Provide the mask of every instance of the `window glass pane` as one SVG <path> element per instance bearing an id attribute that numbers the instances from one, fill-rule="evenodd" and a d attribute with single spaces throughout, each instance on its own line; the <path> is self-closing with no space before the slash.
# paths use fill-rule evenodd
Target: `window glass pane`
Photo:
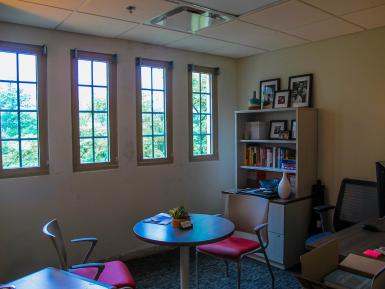
<path id="1" fill-rule="evenodd" d="M 93 162 L 93 143 L 92 139 L 80 139 L 80 162 L 83 163 L 89 163 Z"/>
<path id="2" fill-rule="evenodd" d="M 107 63 L 105 62 L 93 61 L 93 85 L 107 86 Z"/>
<path id="3" fill-rule="evenodd" d="M 201 92 L 204 93 L 210 93 L 211 87 L 210 80 L 210 76 L 209 74 L 201 73 Z"/>
<path id="4" fill-rule="evenodd" d="M 152 137 L 143 137 L 143 157 L 144 159 L 148 159 L 153 158 L 152 143 Z"/>
<path id="5" fill-rule="evenodd" d="M 36 56 L 34 55 L 23 54 L 19 54 L 19 80 L 22 81 L 36 82 Z"/>
<path id="6" fill-rule="evenodd" d="M 1 135 L 2 139 L 12 139 L 17 138 L 19 137 L 18 122 L 18 113 L 16 112 L 2 112 L 1 115 Z"/>
<path id="7" fill-rule="evenodd" d="M 80 84 L 87 85 L 91 85 L 91 61 L 87 60 L 78 60 L 78 83 Z"/>
<path id="8" fill-rule="evenodd" d="M 206 113 L 211 113 L 211 95 L 207 94 L 202 94 L 201 97 L 201 112 Z"/>
<path id="9" fill-rule="evenodd" d="M 154 137 L 154 158 L 165 158 L 166 156 L 165 144 L 165 140 L 164 137 Z"/>
<path id="10" fill-rule="evenodd" d="M 38 136 L 38 126 L 37 113 L 35 112 L 21 112 L 20 115 L 21 136 L 21 138 L 37 138 Z"/>
<path id="11" fill-rule="evenodd" d="M 2 52 L 0 52 L 0 61 L 1 65 L 0 74 L 0 80 L 11 80 L 16 81 L 17 79 L 17 70 L 16 53 Z"/>
<path id="12" fill-rule="evenodd" d="M 142 88 L 149 89 L 151 89 L 151 68 L 149 67 L 142 66 L 141 69 L 141 84 Z"/>
<path id="13" fill-rule="evenodd" d="M 79 125 L 80 137 L 92 137 L 92 113 L 87 113 L 81 112 L 79 115 Z"/>
<path id="14" fill-rule="evenodd" d="M 142 90 L 142 112 L 151 112 L 152 108 L 151 107 L 151 91 L 147 90 Z"/>
<path id="15" fill-rule="evenodd" d="M 200 94 L 193 94 L 192 97 L 192 105 L 193 113 L 199 113 L 200 111 Z"/>
<path id="16" fill-rule="evenodd" d="M 193 124 L 193 134 L 199 134 L 201 133 L 200 128 L 200 114 L 193 114 L 192 118 Z"/>
<path id="17" fill-rule="evenodd" d="M 213 153 L 211 151 L 211 140 L 210 142 L 211 138 L 210 135 L 206 135 L 202 136 L 202 144 L 201 153 L 205 155 Z"/>
<path id="18" fill-rule="evenodd" d="M 200 80 L 199 73 L 193 72 L 192 75 L 192 91 L 194 92 L 198 92 L 199 94 L 200 90 Z"/>
<path id="19" fill-rule="evenodd" d="M 107 92 L 107 88 L 94 87 L 94 110 L 97 111 L 107 111 L 108 109 L 108 103 Z"/>
<path id="20" fill-rule="evenodd" d="M 108 136 L 108 114 L 106 113 L 95 113 L 94 116 L 94 135 L 97 136 Z"/>
<path id="21" fill-rule="evenodd" d="M 156 112 L 164 112 L 164 92 L 162 91 L 153 91 L 153 111 Z"/>
<path id="22" fill-rule="evenodd" d="M 78 86 L 78 95 L 79 107 L 79 111 L 88 111 L 92 110 L 92 102 L 91 87 Z"/>
<path id="23" fill-rule="evenodd" d="M 28 140 L 24 141 L 21 141 L 22 155 L 22 163 L 23 167 L 38 167 L 39 165 L 39 156 L 38 141 L 36 140 Z"/>
<path id="24" fill-rule="evenodd" d="M 211 132 L 211 116 L 209 115 L 201 115 L 201 133 L 204 134 L 210 134 Z"/>
<path id="25" fill-rule="evenodd" d="M 37 91 L 36 84 L 31 84 L 21 83 L 19 84 L 20 94 L 20 109 L 23 110 L 37 110 Z"/>
<path id="26" fill-rule="evenodd" d="M 0 110 L 6 110 L 4 109 L 12 110 L 16 110 L 17 108 L 17 84 L 15 83 L 0 82 Z"/>
<path id="27" fill-rule="evenodd" d="M 152 114 L 142 114 L 142 134 L 145 135 L 152 135 Z"/>
<path id="28" fill-rule="evenodd" d="M 155 89 L 163 90 L 164 88 L 164 69 L 162 68 L 154 68 L 152 69 L 153 73 L 153 77 L 152 79 L 153 81 L 152 88 Z"/>
<path id="29" fill-rule="evenodd" d="M 19 146 L 19 142 L 17 141 L 2 141 L 2 155 L 3 167 L 4 169 L 19 168 L 20 166 Z"/>
<path id="30" fill-rule="evenodd" d="M 194 135 L 193 138 L 193 155 L 199 155 L 201 152 L 201 136 L 199 135 Z"/>
<path id="31" fill-rule="evenodd" d="M 109 150 L 108 139 L 106 138 L 95 138 L 95 162 L 108 162 L 110 161 L 109 154 Z"/>
<path id="32" fill-rule="evenodd" d="M 153 116 L 154 134 L 155 135 L 161 135 L 165 134 L 165 129 L 164 131 L 165 125 L 164 118 L 164 114 L 154 114 Z"/>

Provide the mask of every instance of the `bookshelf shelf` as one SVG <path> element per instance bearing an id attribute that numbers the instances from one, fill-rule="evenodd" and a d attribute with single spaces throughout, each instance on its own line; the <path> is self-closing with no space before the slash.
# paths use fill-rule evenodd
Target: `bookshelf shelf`
<path id="1" fill-rule="evenodd" d="M 272 172 L 285 173 L 283 172 L 295 174 L 296 172 L 296 170 L 289 170 L 277 168 L 270 167 L 252 166 L 240 166 L 241 169 L 248 170 L 254 170 L 265 171 Z"/>
<path id="2" fill-rule="evenodd" d="M 296 144 L 296 140 L 273 140 L 269 139 L 261 140 L 257 140 L 241 139 L 240 142 L 243 143 L 254 143 L 271 144 Z"/>

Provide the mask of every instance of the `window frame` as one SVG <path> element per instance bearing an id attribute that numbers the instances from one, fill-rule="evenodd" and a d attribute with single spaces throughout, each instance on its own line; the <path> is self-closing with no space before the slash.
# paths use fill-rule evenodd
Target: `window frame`
<path id="1" fill-rule="evenodd" d="M 190 162 L 201 161 L 214 161 L 219 159 L 218 144 L 218 82 L 219 68 L 215 68 L 189 64 L 188 67 L 188 107 L 189 137 L 189 158 Z M 192 100 L 193 95 L 192 86 L 192 72 L 202 73 L 206 73 L 211 74 L 211 99 L 212 105 L 211 109 L 212 127 L 212 153 L 205 155 L 193 155 L 193 123 Z"/>
<path id="2" fill-rule="evenodd" d="M 49 155 L 48 151 L 47 112 L 47 50 L 45 45 L 42 46 L 36 45 L 17 43 L 4 41 L 0 41 L 0 51 L 4 51 L 14 53 L 21 53 L 32 54 L 36 56 L 36 64 L 37 78 L 36 82 L 37 90 L 37 96 L 38 132 L 39 152 L 40 156 L 39 163 L 39 167 L 4 169 L 2 167 L 2 141 L 0 141 L 0 178 L 24 177 L 49 174 Z"/>
<path id="3" fill-rule="evenodd" d="M 71 52 L 71 90 L 72 112 L 72 125 L 73 165 L 73 169 L 75 172 L 99 170 L 113 169 L 118 168 L 118 156 L 117 133 L 117 111 L 116 107 L 117 101 L 117 63 L 115 54 L 109 54 L 85 51 L 81 51 L 74 49 Z M 80 163 L 80 139 L 79 116 L 78 84 L 78 60 L 81 59 L 95 61 L 102 61 L 108 63 L 108 80 L 109 102 L 109 127 L 110 133 L 109 137 L 110 157 L 110 162 L 84 163 Z"/>
<path id="4" fill-rule="evenodd" d="M 147 165 L 168 164 L 173 163 L 173 143 L 172 106 L 173 97 L 172 94 L 172 75 L 173 61 L 163 61 L 137 57 L 136 60 L 136 126 L 137 148 L 137 165 L 140 166 Z M 166 111 L 165 115 L 166 125 L 166 148 L 167 158 L 164 158 L 143 159 L 143 145 L 142 122 L 142 96 L 141 73 L 141 65 L 159 68 L 163 68 L 165 71 L 166 82 L 165 80 L 165 107 Z"/>

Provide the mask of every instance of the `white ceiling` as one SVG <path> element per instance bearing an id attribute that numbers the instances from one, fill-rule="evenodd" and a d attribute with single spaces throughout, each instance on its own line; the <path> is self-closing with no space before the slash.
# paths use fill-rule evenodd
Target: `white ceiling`
<path id="1" fill-rule="evenodd" d="M 321 40 L 375 28 L 385 26 L 385 0 L 178 0 L 239 16 L 232 21 L 199 31 L 196 35 L 155 27 L 148 24 L 150 19 L 179 6 L 175 1 L 165 0 L 0 0 L 0 21 L 94 35 L 132 40 L 169 47 L 237 58 Z M 131 15 L 126 8 L 133 5 L 137 7 Z"/>

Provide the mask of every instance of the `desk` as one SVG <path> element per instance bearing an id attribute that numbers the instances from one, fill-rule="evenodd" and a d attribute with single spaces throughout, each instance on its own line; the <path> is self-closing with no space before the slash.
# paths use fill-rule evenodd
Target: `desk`
<path id="1" fill-rule="evenodd" d="M 49 267 L 16 280 L 4 285 L 12 285 L 16 286 L 16 289 L 107 289 L 105 288 L 111 289 L 115 288 L 115 287 L 92 280 L 83 277 L 61 270 Z"/>
<path id="2" fill-rule="evenodd" d="M 172 224 L 162 225 L 147 223 L 142 220 L 135 225 L 133 229 L 135 235 L 143 241 L 159 245 L 172 246 L 178 246 L 180 249 L 180 289 L 189 289 L 189 247 L 212 243 L 225 239 L 233 234 L 235 227 L 232 222 L 224 218 L 212 215 L 196 214 L 190 214 L 191 220 L 193 224 L 193 228 L 190 230 L 181 230 L 178 228 L 173 228 Z"/>
<path id="3" fill-rule="evenodd" d="M 385 232 L 374 232 L 362 229 L 364 222 L 362 222 L 340 231 L 317 242 L 316 242 L 310 247 L 308 249 L 316 248 L 327 242 L 331 240 L 337 239 L 339 243 L 339 253 L 341 257 L 346 257 L 350 253 L 354 253 L 360 255 L 367 249 L 374 249 L 385 245 Z M 385 260 L 385 256 L 383 256 L 379 259 Z"/>

